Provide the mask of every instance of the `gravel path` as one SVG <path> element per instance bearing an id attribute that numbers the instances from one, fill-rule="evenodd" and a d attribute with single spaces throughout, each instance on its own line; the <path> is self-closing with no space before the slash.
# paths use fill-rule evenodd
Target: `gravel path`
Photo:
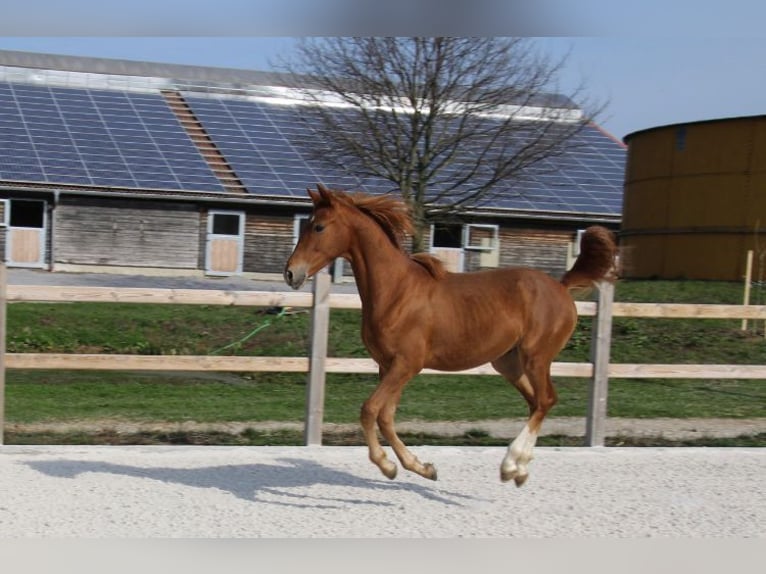
<path id="1" fill-rule="evenodd" d="M 498 469 L 504 448 L 418 447 L 414 449 L 421 459 L 435 462 L 441 479 L 434 483 L 402 471 L 396 481 L 387 481 L 368 461 L 364 447 L 154 447 L 0 446 L 0 537 L 233 537 L 552 537 L 766 537 L 766 449 L 727 448 L 537 448 L 528 483 L 521 489 L 499 482 Z"/>

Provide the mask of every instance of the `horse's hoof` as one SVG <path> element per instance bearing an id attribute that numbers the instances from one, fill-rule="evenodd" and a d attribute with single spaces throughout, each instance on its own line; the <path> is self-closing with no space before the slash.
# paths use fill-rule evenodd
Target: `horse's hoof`
<path id="1" fill-rule="evenodd" d="M 501 468 L 501 482 L 507 482 L 513 480 L 517 487 L 521 487 L 525 483 L 528 478 L 528 473 L 521 474 L 518 468 L 514 468 L 509 470 L 505 470 Z"/>
<path id="2" fill-rule="evenodd" d="M 381 472 L 389 479 L 394 480 L 397 474 L 397 466 L 394 464 L 390 464 L 390 466 L 385 467 L 380 467 Z"/>
<path id="3" fill-rule="evenodd" d="M 432 463 L 426 463 L 422 466 L 424 466 L 424 472 L 422 476 L 428 479 L 436 481 L 437 479 L 437 473 L 436 469 Z"/>

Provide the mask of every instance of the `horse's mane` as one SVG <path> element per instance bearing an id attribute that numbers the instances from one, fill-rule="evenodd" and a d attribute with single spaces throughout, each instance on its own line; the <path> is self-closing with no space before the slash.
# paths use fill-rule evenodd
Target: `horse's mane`
<path id="1" fill-rule="evenodd" d="M 347 205 L 357 209 L 370 218 L 385 232 L 391 243 L 401 251 L 405 251 L 402 244 L 406 234 L 414 234 L 414 228 L 408 207 L 405 202 L 390 195 L 373 196 L 360 192 L 348 193 L 341 191 L 334 191 L 334 196 Z M 435 278 L 440 278 L 447 274 L 443 263 L 437 258 L 427 253 L 418 253 L 410 256 L 413 261 L 422 266 Z"/>

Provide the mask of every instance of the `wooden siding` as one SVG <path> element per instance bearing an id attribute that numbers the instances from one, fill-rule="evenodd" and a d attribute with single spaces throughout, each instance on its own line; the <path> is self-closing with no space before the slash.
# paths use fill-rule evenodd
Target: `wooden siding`
<path id="1" fill-rule="evenodd" d="M 282 273 L 286 262 L 293 250 L 293 231 L 294 219 L 292 214 L 285 215 L 255 214 L 251 213 L 247 215 L 245 229 L 245 240 L 243 270 L 247 272 L 270 273 Z"/>
<path id="2" fill-rule="evenodd" d="M 209 211 L 207 207 L 189 204 L 118 199 L 64 197 L 55 209 L 54 252 L 56 263 L 194 269 L 204 269 Z M 246 214 L 242 272 L 249 273 L 281 274 L 293 247 L 294 213 L 285 211 L 279 212 L 262 208 L 264 212 L 257 212 L 251 209 Z M 568 248 L 575 235 L 575 230 L 520 229 L 516 227 L 499 227 L 499 267 L 532 267 L 559 277 L 566 269 Z M 473 271 L 481 268 L 480 252 L 465 250 L 464 255 L 464 270 Z M 352 272 L 347 262 L 343 264 L 343 275 L 351 278 Z M 405 248 L 410 251 L 411 241 L 406 239 Z"/>
<path id="3" fill-rule="evenodd" d="M 531 230 L 500 228 L 499 232 L 500 250 L 500 267 L 531 267 L 545 272 L 557 277 L 563 274 L 566 270 L 569 245 L 574 239 L 575 233 L 563 231 Z"/>
<path id="4" fill-rule="evenodd" d="M 56 210 L 54 247 L 56 263 L 68 264 L 130 266 L 190 269 L 198 269 L 199 249 L 199 218 L 198 209 L 195 205 L 178 203 L 135 201 L 118 199 L 84 198 L 63 197 Z"/>

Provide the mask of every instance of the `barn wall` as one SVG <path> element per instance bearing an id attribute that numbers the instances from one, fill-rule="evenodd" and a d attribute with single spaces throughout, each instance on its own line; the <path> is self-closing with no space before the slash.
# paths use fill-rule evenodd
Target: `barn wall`
<path id="1" fill-rule="evenodd" d="M 202 207 L 199 211 L 198 218 L 197 250 L 197 259 L 196 268 L 202 270 L 206 269 L 206 248 L 207 236 L 208 214 L 207 208 Z"/>
<path id="2" fill-rule="evenodd" d="M 576 235 L 576 231 L 508 228 L 500 228 L 500 267 L 531 267 L 556 276 L 562 275 L 566 270 L 569 247 Z"/>
<path id="3" fill-rule="evenodd" d="M 244 272 L 271 273 L 282 274 L 285 264 L 293 249 L 293 231 L 294 219 L 292 215 L 281 215 L 261 213 L 251 213 L 247 215 L 245 231 L 245 248 L 243 268 Z"/>
<path id="4" fill-rule="evenodd" d="M 54 246 L 55 263 L 77 265 L 94 265 L 140 267 L 156 267 L 174 269 L 198 269 L 199 243 L 200 219 L 196 205 L 177 202 L 154 202 L 117 199 L 62 197 L 56 211 Z"/>
<path id="5" fill-rule="evenodd" d="M 53 241 L 47 252 L 54 257 L 54 267 L 96 266 L 106 268 L 138 268 L 203 273 L 205 266 L 209 206 L 173 201 L 156 201 L 62 195 L 51 213 Z M 567 268 L 570 245 L 576 234 L 577 226 L 565 227 L 540 223 L 537 227 L 497 220 L 499 227 L 499 267 L 532 267 L 556 276 L 563 274 Z M 280 276 L 293 247 L 294 210 L 245 205 L 232 210 L 246 212 L 242 272 L 248 273 Z M 467 249 L 464 253 L 464 270 L 471 271 L 482 269 L 481 253 Z M 349 263 L 343 263 L 343 274 L 348 280 L 353 276 Z M 0 228 L 0 249 L 4 246 L 5 230 Z M 411 240 L 405 240 L 405 250 L 411 250 Z"/>
<path id="6" fill-rule="evenodd" d="M 6 259 L 5 253 L 6 255 L 5 247 L 6 243 L 7 227 L 4 225 L 0 225 L 0 257 L 4 263 Z M 7 201 L 0 201 L 0 222 L 6 222 L 6 210 L 8 206 Z"/>

